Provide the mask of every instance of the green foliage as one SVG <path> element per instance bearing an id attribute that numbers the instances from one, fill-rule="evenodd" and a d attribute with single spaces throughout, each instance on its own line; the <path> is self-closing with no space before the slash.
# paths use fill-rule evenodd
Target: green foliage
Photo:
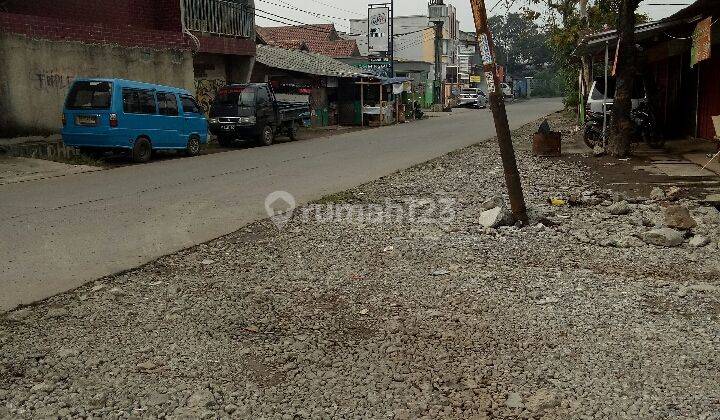
<path id="1" fill-rule="evenodd" d="M 498 62 L 506 67 L 506 72 L 514 77 L 532 76 L 536 72 L 547 67 L 552 62 L 552 55 L 547 42 L 547 36 L 537 22 L 538 13 L 526 11 L 522 13 L 511 13 L 506 16 L 502 15 L 492 16 L 488 22 L 493 35 L 495 47 L 495 52 Z"/>
<path id="2" fill-rule="evenodd" d="M 564 77 L 554 69 L 545 69 L 535 74 L 532 91 L 532 97 L 557 97 L 563 95 L 566 89 Z"/>
<path id="3" fill-rule="evenodd" d="M 580 11 L 580 0 L 530 0 L 531 4 L 541 6 L 549 12 L 540 15 L 544 21 L 544 31 L 551 56 L 551 66 L 561 80 L 561 85 L 564 93 L 566 106 L 577 106 L 578 100 L 578 84 L 579 72 L 581 68 L 580 59 L 575 53 L 577 47 L 583 37 L 589 34 L 616 28 L 618 12 L 621 0 L 598 0 L 593 3 L 587 3 L 587 20 L 582 17 Z M 637 15 L 637 23 L 648 22 L 648 17 L 644 15 Z"/>

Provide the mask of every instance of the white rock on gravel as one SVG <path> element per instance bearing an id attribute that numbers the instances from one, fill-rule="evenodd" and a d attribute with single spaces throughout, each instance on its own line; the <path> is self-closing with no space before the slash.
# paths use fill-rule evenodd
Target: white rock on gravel
<path id="1" fill-rule="evenodd" d="M 505 402 L 505 406 L 515 409 L 524 408 L 525 406 L 522 399 L 521 395 L 518 393 L 509 393 Z"/>
<path id="2" fill-rule="evenodd" d="M 689 244 L 691 247 L 698 248 L 704 247 L 710 244 L 711 243 L 710 239 L 704 236 L 694 236 L 694 237 L 690 239 Z"/>
<path id="3" fill-rule="evenodd" d="M 480 216 L 479 220 L 479 224 L 487 228 L 495 228 L 512 224 L 512 214 L 506 208 L 502 207 L 496 207 L 489 210 L 484 211 Z"/>
<path id="4" fill-rule="evenodd" d="M 613 215 L 625 215 L 630 214 L 632 210 L 629 205 L 630 204 L 626 201 L 622 201 L 615 203 L 608 207 L 608 212 Z"/>
<path id="5" fill-rule="evenodd" d="M 561 403 L 555 392 L 542 388 L 529 397 L 527 399 L 525 405 L 528 410 L 533 413 L 539 413 L 556 407 Z"/>
<path id="6" fill-rule="evenodd" d="M 187 404 L 188 407 L 202 408 L 206 408 L 211 406 L 216 403 L 215 398 L 213 394 L 210 390 L 206 389 L 196 390 L 188 399 Z"/>
<path id="7" fill-rule="evenodd" d="M 676 230 L 668 228 L 662 228 L 660 229 L 654 229 L 642 234 L 642 240 L 649 244 L 664 247 L 676 247 L 684 243 L 684 234 Z"/>
<path id="8" fill-rule="evenodd" d="M 664 200 L 666 197 L 664 190 L 658 187 L 654 187 L 651 192 L 650 197 L 651 199 L 656 200 Z"/>

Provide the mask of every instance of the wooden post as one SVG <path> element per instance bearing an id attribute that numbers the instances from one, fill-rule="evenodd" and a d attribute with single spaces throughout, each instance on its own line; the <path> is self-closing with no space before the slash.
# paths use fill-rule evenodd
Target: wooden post
<path id="1" fill-rule="evenodd" d="M 399 123 L 400 121 L 400 102 L 398 98 L 398 95 L 393 95 L 395 96 L 396 114 L 396 121 L 394 122 Z"/>
<path id="2" fill-rule="evenodd" d="M 493 114 L 500 151 L 504 169 L 506 184 L 508 190 L 512 212 L 515 219 L 525 225 L 529 223 L 524 197 L 509 126 L 502 90 L 496 69 L 495 57 L 491 32 L 488 26 L 486 10 L 484 0 L 470 0 L 475 22 L 478 45 L 480 46 L 484 72 L 487 82 L 491 109 Z"/>
<path id="3" fill-rule="evenodd" d="M 381 81 L 379 85 L 380 87 L 380 92 L 379 90 L 380 96 L 380 103 L 379 101 L 380 109 L 380 116 L 379 121 L 381 127 L 383 124 L 384 117 L 383 98 L 383 85 Z"/>
<path id="4" fill-rule="evenodd" d="M 365 86 L 362 80 L 360 82 L 361 103 L 361 127 L 364 127 L 364 86 Z"/>

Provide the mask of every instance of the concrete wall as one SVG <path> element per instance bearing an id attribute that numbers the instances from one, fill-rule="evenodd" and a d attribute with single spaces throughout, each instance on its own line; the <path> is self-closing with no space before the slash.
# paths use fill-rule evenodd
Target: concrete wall
<path id="1" fill-rule="evenodd" d="M 254 56 L 230 55 L 200 53 L 194 56 L 194 62 L 195 90 L 198 101 L 206 111 L 209 110 L 212 103 L 219 89 L 231 83 L 249 83 L 253 67 L 255 61 Z"/>
<path id="2" fill-rule="evenodd" d="M 7 33 L 0 33 L 0 137 L 24 134 L 40 134 L 57 132 L 61 129 L 60 116 L 68 87 L 76 77 L 91 77 L 122 78 L 181 87 L 194 91 L 192 55 L 189 51 L 144 49 L 98 44 L 88 44 L 77 42 L 39 40 Z"/>

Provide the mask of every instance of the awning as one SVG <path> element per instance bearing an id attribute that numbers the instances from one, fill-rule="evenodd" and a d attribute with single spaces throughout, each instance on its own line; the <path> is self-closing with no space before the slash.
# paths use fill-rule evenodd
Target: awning
<path id="1" fill-rule="evenodd" d="M 358 77 L 367 78 L 374 78 L 374 76 L 362 72 L 360 69 L 324 55 L 303 51 L 286 49 L 278 47 L 266 45 L 258 45 L 257 50 L 256 61 L 267 66 L 284 70 L 313 75 L 346 78 L 354 78 Z"/>
<path id="2" fill-rule="evenodd" d="M 576 53 L 586 54 L 590 54 L 604 50 L 606 44 L 610 44 L 613 50 L 617 40 L 617 30 L 611 30 L 589 35 L 584 37 L 579 44 Z M 686 23 L 680 20 L 660 20 L 637 25 L 635 31 L 635 38 L 636 42 L 640 42 L 644 40 L 652 38 L 658 33 L 684 23 Z"/>
<path id="3" fill-rule="evenodd" d="M 401 84 L 409 81 L 413 81 L 413 79 L 408 77 L 396 77 L 392 78 L 380 78 L 381 83 L 384 85 L 390 85 Z"/>

